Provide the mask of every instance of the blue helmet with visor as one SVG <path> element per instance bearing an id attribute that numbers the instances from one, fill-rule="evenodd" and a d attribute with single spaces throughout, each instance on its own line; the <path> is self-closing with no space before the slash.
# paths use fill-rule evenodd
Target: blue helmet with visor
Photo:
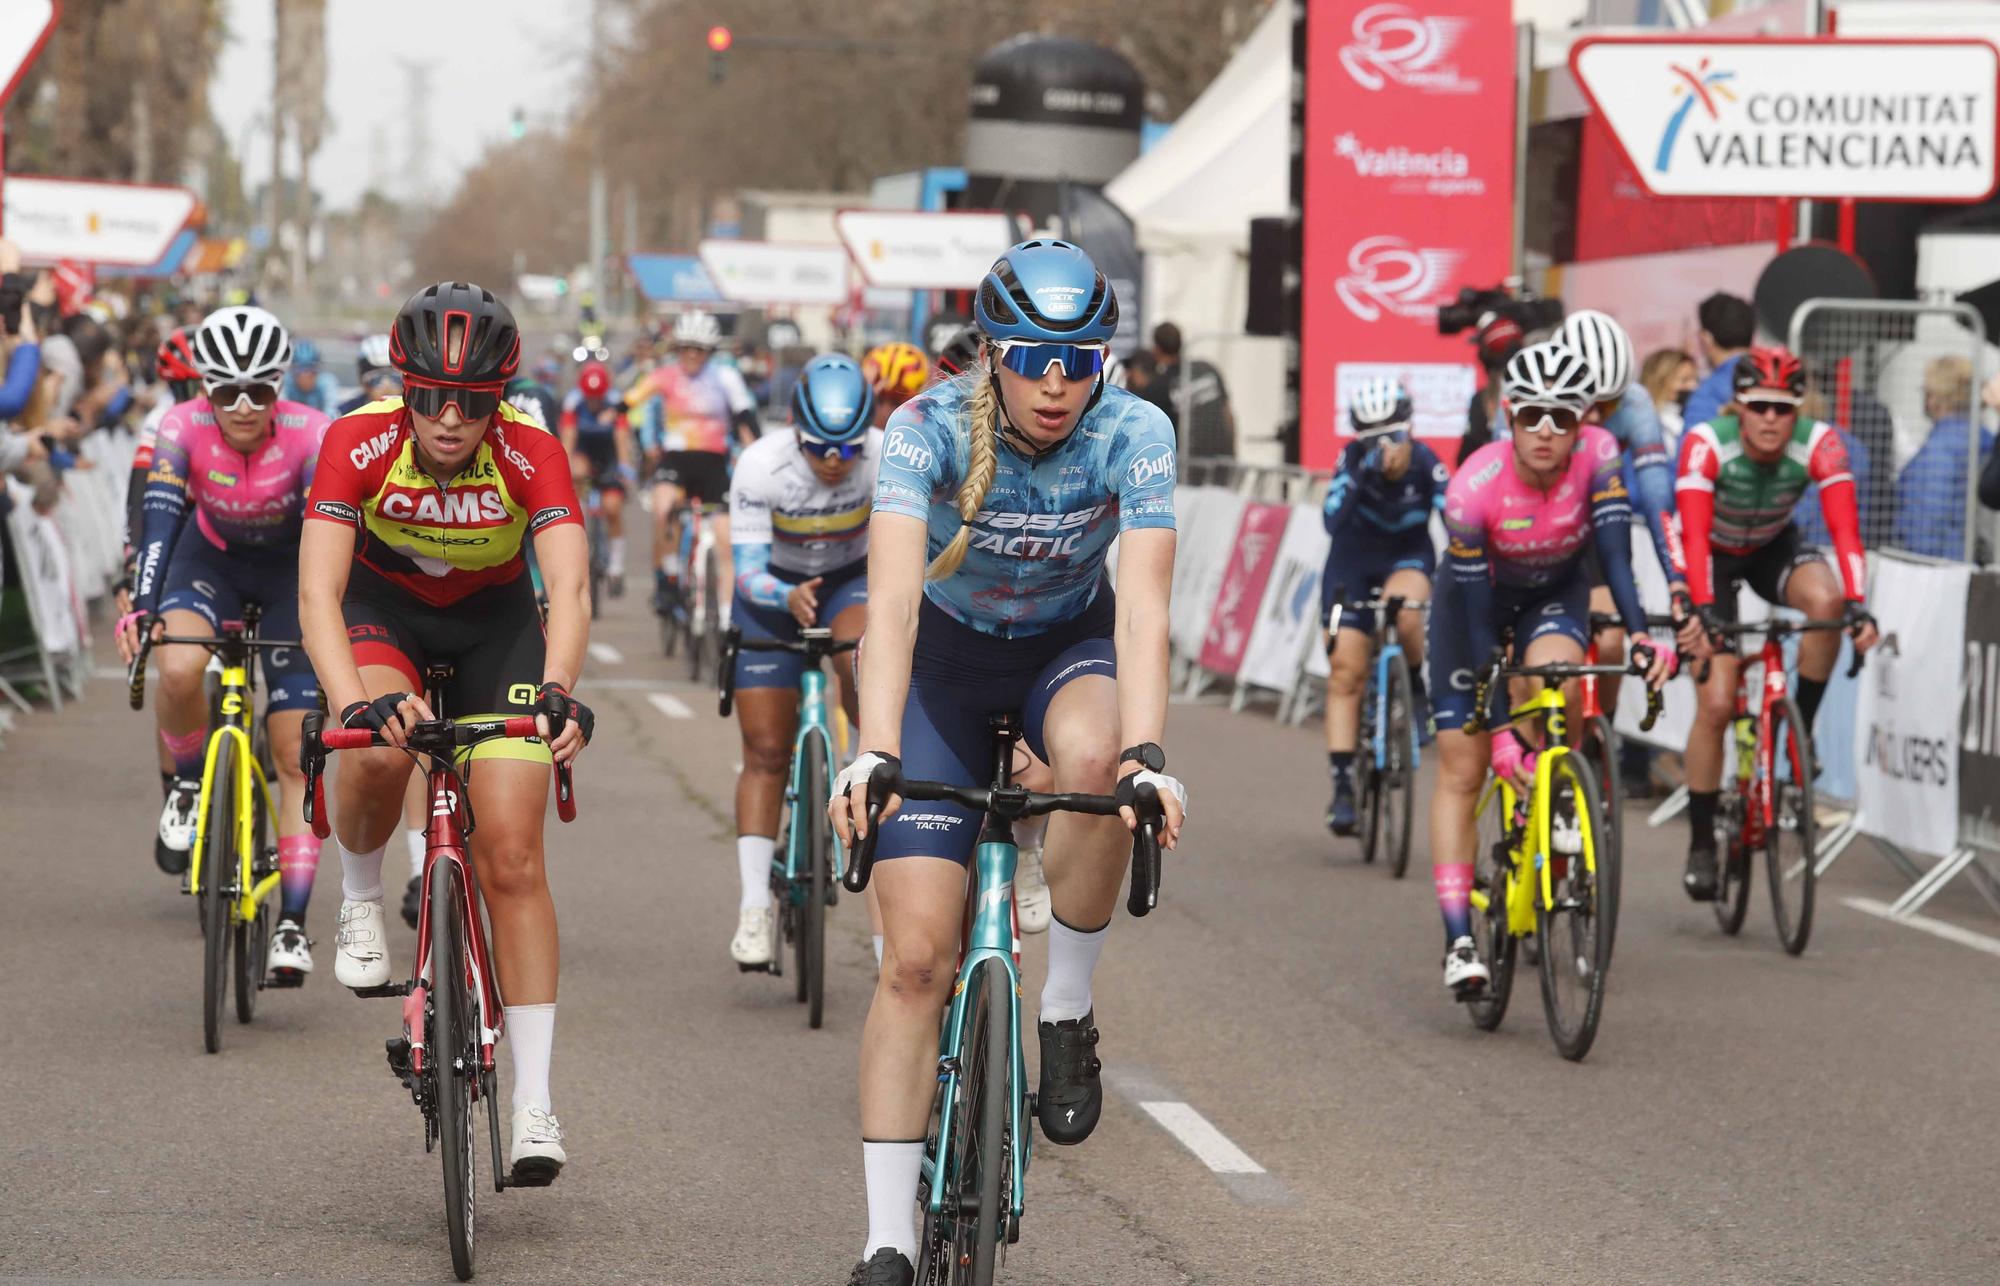
<path id="1" fill-rule="evenodd" d="M 802 368 L 792 393 L 792 417 L 805 449 L 817 455 L 850 458 L 863 447 L 874 413 L 875 397 L 872 385 L 857 362 L 845 354 L 832 353 L 815 357 Z"/>
<path id="2" fill-rule="evenodd" d="M 993 264 L 976 293 L 974 311 L 977 326 L 991 342 L 1000 363 L 1020 374 L 1039 380 L 1051 364 L 1061 364 L 1065 377 L 1072 380 L 1096 377 L 1102 370 L 1120 318 L 1114 289 L 1081 248 L 1066 241 L 1044 238 L 1026 241 L 1008 250 Z"/>

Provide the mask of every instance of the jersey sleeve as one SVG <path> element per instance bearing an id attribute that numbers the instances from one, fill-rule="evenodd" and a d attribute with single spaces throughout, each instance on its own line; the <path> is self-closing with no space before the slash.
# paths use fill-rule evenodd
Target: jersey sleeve
<path id="1" fill-rule="evenodd" d="M 733 546 L 769 545 L 773 539 L 771 480 L 771 471 L 766 453 L 752 449 L 739 460 L 730 489 L 730 535 Z"/>
<path id="2" fill-rule="evenodd" d="M 935 423 L 931 414 L 933 399 L 920 397 L 900 408 L 889 420 L 883 439 L 873 506 L 874 511 L 928 519 L 931 505 L 941 495 L 957 485 L 955 447 L 945 427 Z"/>
<path id="3" fill-rule="evenodd" d="M 1682 441 L 1676 484 L 1680 533 L 1681 568 L 1694 604 L 1706 605 L 1714 601 L 1711 535 L 1713 521 L 1715 484 L 1721 466 L 1711 429 L 1704 423 L 1686 433 Z"/>
<path id="4" fill-rule="evenodd" d="M 572 389 L 563 399 L 556 427 L 562 431 L 567 432 L 576 430 L 578 426 L 578 408 L 581 402 L 581 391 Z"/>
<path id="5" fill-rule="evenodd" d="M 190 453 L 180 438 L 188 426 L 179 417 L 171 415 L 161 424 L 139 510 L 139 529 L 135 543 L 137 564 L 133 598 L 136 609 L 146 612 L 154 611 L 164 579 L 167 561 L 187 517 L 191 483 Z"/>
<path id="6" fill-rule="evenodd" d="M 1628 475 L 1627 485 L 1647 526 L 1663 571 L 1670 579 L 1675 576 L 1677 542 L 1672 522 L 1675 480 L 1665 441 L 1665 431 L 1650 396 L 1642 386 L 1630 385 L 1620 402 L 1616 418 L 1621 426 Z"/>
<path id="7" fill-rule="evenodd" d="M 1589 485 L 1592 524 L 1601 570 L 1615 605 L 1629 632 L 1636 634 L 1646 633 L 1646 616 L 1639 597 L 1631 559 L 1631 504 L 1624 480 L 1623 456 L 1614 440 L 1607 435 L 1601 439 L 1593 437 L 1580 444 L 1578 450 L 1596 450 L 1596 458 L 1591 461 Z"/>
<path id="8" fill-rule="evenodd" d="M 1107 484 L 1118 495 L 1120 532 L 1141 528 L 1175 528 L 1174 495 L 1176 476 L 1175 435 L 1170 421 L 1159 408 L 1135 398 L 1124 423 L 1116 433 Z"/>
<path id="9" fill-rule="evenodd" d="M 1821 424 L 1808 458 L 1808 475 L 1818 485 L 1821 511 L 1834 545 L 1845 597 L 1854 602 L 1865 601 L 1866 567 L 1859 525 L 1854 477 L 1845 447 L 1832 425 Z"/>
<path id="10" fill-rule="evenodd" d="M 583 518 L 568 460 L 558 440 L 547 433 L 539 431 L 509 432 L 502 425 L 496 425 L 488 432 L 502 435 L 500 457 L 508 458 L 515 453 L 526 457 L 525 467 L 519 459 L 511 461 L 519 471 L 519 502 L 527 515 L 527 535 L 532 537 L 551 527 L 563 525 L 583 526 Z"/>
<path id="11" fill-rule="evenodd" d="M 715 369 L 719 385 L 723 390 L 732 416 L 754 415 L 758 406 L 739 370 L 735 367 L 716 364 Z"/>
<path id="12" fill-rule="evenodd" d="M 353 462 L 368 455 L 362 448 L 372 435 L 370 429 L 393 434 L 386 420 L 371 419 L 345 418 L 335 422 L 323 438 L 315 461 L 304 515 L 305 519 L 339 522 L 360 531 L 363 525 L 362 510 L 368 483 L 363 470 Z"/>

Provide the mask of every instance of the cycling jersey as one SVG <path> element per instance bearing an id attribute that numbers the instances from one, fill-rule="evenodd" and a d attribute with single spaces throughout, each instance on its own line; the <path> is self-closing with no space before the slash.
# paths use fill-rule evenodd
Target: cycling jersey
<path id="1" fill-rule="evenodd" d="M 1358 539 L 1424 530 L 1432 510 L 1442 507 L 1450 474 L 1428 446 L 1412 440 L 1408 465 L 1400 476 L 1391 480 L 1383 472 L 1375 444 L 1357 439 L 1345 446 L 1324 502 L 1323 518 L 1328 535 Z"/>
<path id="2" fill-rule="evenodd" d="M 1791 527 L 1793 511 L 1809 485 L 1818 484 L 1821 509 L 1833 541 L 1846 598 L 1857 602 L 1865 600 L 1865 559 L 1860 538 L 1853 476 L 1839 435 L 1830 424 L 1799 415 L 1783 454 L 1771 464 L 1756 462 L 1744 450 L 1739 417 L 1727 414 L 1690 430 L 1683 439 L 1677 483 L 1687 584 L 1696 605 L 1713 603 L 1716 589 L 1711 550 L 1739 555 L 1767 545 Z"/>
<path id="3" fill-rule="evenodd" d="M 292 548 L 298 543 L 305 497 L 328 421 L 324 415 L 296 403 L 281 400 L 273 406 L 270 429 L 263 445 L 247 455 L 227 443 L 206 397 L 175 404 L 161 419 L 142 501 L 135 606 L 150 612 L 156 602 L 169 556 L 181 534 L 191 502 L 199 535 L 217 550 Z"/>
<path id="4" fill-rule="evenodd" d="M 1622 471 L 1626 489 L 1648 527 L 1662 571 L 1671 578 L 1681 561 L 1673 518 L 1675 485 L 1672 461 L 1666 443 L 1665 427 L 1649 393 L 1641 384 L 1630 384 L 1602 425 L 1624 452 Z"/>
<path id="5" fill-rule="evenodd" d="M 730 495 L 730 532 L 739 592 L 752 603 L 780 607 L 790 585 L 861 563 L 866 557 L 868 523 L 882 451 L 883 431 L 870 429 L 864 449 L 845 478 L 829 487 L 813 472 L 791 431 L 772 433 L 745 449 L 738 463 Z"/>
<path id="6" fill-rule="evenodd" d="M 742 417 L 755 415 L 756 404 L 738 370 L 712 359 L 691 375 L 676 362 L 665 363 L 635 383 L 626 395 L 626 408 L 642 407 L 654 397 L 660 398 L 661 444 L 666 451 L 727 452 L 730 448 L 732 424 Z"/>
<path id="7" fill-rule="evenodd" d="M 564 397 L 561 407 L 559 424 L 562 429 L 575 431 L 580 440 L 595 439 L 609 439 L 626 424 L 626 413 L 623 407 L 609 400 L 599 399 L 594 404 L 578 389 L 573 389 Z"/>
<path id="8" fill-rule="evenodd" d="M 548 387 L 535 380 L 522 378 L 516 380 L 507 387 L 505 399 L 513 404 L 539 426 L 552 431 L 557 427 L 562 405 Z"/>
<path id="9" fill-rule="evenodd" d="M 419 466 L 409 415 L 400 398 L 390 398 L 335 422 L 323 443 L 308 512 L 310 518 L 347 524 L 359 532 L 356 559 L 425 603 L 445 607 L 482 588 L 514 580 L 524 570 L 522 549 L 527 538 L 552 526 L 583 523 L 567 460 L 557 440 L 504 401 L 472 457 L 447 484 L 440 484 Z"/>
<path id="10" fill-rule="evenodd" d="M 955 575 L 925 583 L 924 594 L 949 616 L 986 634 L 1009 638 L 1037 634 L 1083 614 L 1100 592 L 1105 556 L 1113 537 L 1129 529 L 1174 527 L 1175 439 L 1171 424 L 1160 410 L 1125 390 L 1107 389 L 1061 444 L 1031 459 L 996 434 L 996 470 L 982 507 L 971 522 L 970 549 Z M 968 458 L 962 422 L 975 375 L 932 387 L 900 408 L 887 425 L 874 509 L 928 520 L 930 556 L 940 554 L 962 526 L 955 500 Z"/>

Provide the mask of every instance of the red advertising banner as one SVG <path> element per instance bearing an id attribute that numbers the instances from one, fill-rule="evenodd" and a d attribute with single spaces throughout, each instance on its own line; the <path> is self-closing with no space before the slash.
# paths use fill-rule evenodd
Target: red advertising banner
<path id="1" fill-rule="evenodd" d="M 1219 588 L 1199 657 L 1200 667 L 1225 676 L 1234 676 L 1241 665 L 1291 511 L 1285 504 L 1253 503 L 1245 507 Z"/>
<path id="2" fill-rule="evenodd" d="M 1309 467 L 1331 468 L 1346 432 L 1341 390 L 1378 373 L 1399 376 L 1410 386 L 1416 408 L 1415 432 L 1452 459 L 1478 377 L 1467 335 L 1439 336 L 1435 315 L 1464 286 L 1491 288 L 1510 272 L 1513 204 L 1514 34 L 1508 5 L 1492 0 L 1314 0 L 1309 12 L 1305 104 L 1301 398 L 1301 461 Z"/>

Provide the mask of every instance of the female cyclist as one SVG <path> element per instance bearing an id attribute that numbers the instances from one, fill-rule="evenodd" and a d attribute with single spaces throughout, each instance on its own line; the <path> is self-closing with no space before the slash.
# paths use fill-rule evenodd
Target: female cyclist
<path id="1" fill-rule="evenodd" d="M 869 351 L 862 360 L 862 369 L 876 393 L 875 420 L 878 427 L 884 426 L 892 414 L 926 387 L 931 374 L 929 361 L 921 349 L 908 342 L 898 341 L 879 345 Z"/>
<path id="2" fill-rule="evenodd" d="M 887 429 L 870 533 L 868 632 L 860 666 L 863 754 L 838 778 L 828 814 L 845 840 L 865 821 L 866 780 L 877 763 L 900 763 L 910 777 L 982 785 L 990 772 L 990 713 L 1018 712 L 1029 747 L 1053 766 L 1057 790 L 1130 794 L 1136 779 L 1157 784 L 1168 814 L 1162 840 L 1171 848 L 1182 824 L 1184 791 L 1164 770 L 1168 602 L 1174 550 L 1173 433 L 1162 413 L 1100 379 L 1118 308 L 1109 285 L 1080 248 L 1059 240 L 1030 240 L 1006 252 L 981 282 L 974 309 L 992 361 L 911 401 Z M 914 1200 L 933 1091 L 938 1026 L 952 986 L 977 818 L 949 804 L 896 814 L 894 798 L 884 816 L 876 875 L 885 932 L 885 962 L 862 1037 L 860 1091 L 870 1233 L 851 1282 L 879 1286 L 911 1283 L 917 1238 Z M 1123 878 L 1134 813 L 1120 821 L 1061 814 L 1052 819 L 1048 876 L 1054 905 L 1047 982 L 1041 994 L 1039 1118 L 1051 1142 L 1077 1144 L 1093 1131 L 1102 1105 L 1091 982 Z M 1105 551 L 1123 534 L 1116 598 L 1103 580 Z"/>
<path id="3" fill-rule="evenodd" d="M 769 434 L 743 451 L 733 478 L 730 517 L 737 581 L 732 619 L 747 640 L 796 640 L 802 627 L 827 626 L 838 640 L 859 638 L 865 618 L 868 522 L 881 454 L 882 433 L 870 427 L 875 397 L 859 365 L 843 354 L 816 356 L 801 370 L 792 394 L 793 432 Z M 744 747 L 736 797 L 738 862 L 741 880 L 738 927 L 730 948 L 733 959 L 745 970 L 768 966 L 774 951 L 770 875 L 780 810 L 798 717 L 798 681 L 805 660 L 789 652 L 743 651 L 735 666 L 736 707 Z M 836 658 L 836 670 L 850 723 L 859 723 L 850 652 Z"/>
<path id="4" fill-rule="evenodd" d="M 1592 544 L 1649 685 L 1658 688 L 1673 672 L 1676 658 L 1671 638 L 1649 638 L 1631 567 L 1630 502 L 1622 480 L 1618 444 L 1605 430 L 1584 423 L 1596 381 L 1585 360 L 1561 344 L 1545 343 L 1524 348 L 1510 360 L 1503 375 L 1503 397 L 1512 440 L 1486 444 L 1462 462 L 1446 493 L 1447 563 L 1428 630 L 1432 671 L 1445 680 L 1433 684 L 1441 768 L 1431 810 L 1434 881 L 1445 928 L 1444 983 L 1461 994 L 1484 986 L 1491 976 L 1471 937 L 1469 901 L 1475 844 L 1474 809 L 1489 763 L 1493 773 L 1523 781 L 1533 750 L 1510 728 L 1494 733 L 1467 733 L 1476 678 L 1504 631 L 1513 631 L 1513 656 L 1524 665 L 1578 663 L 1586 653 L 1590 583 L 1584 550 Z"/>
<path id="5" fill-rule="evenodd" d="M 542 830 L 551 760 L 570 761 L 589 739 L 594 716 L 569 695 L 587 644 L 589 601 L 586 539 L 567 461 L 558 441 L 500 398 L 519 363 L 519 332 L 508 306 L 479 286 L 447 281 L 420 291 L 402 306 L 392 329 L 392 358 L 404 381 L 403 393 L 340 419 L 328 433 L 321 455 L 300 554 L 300 610 L 304 641 L 342 726 L 377 728 L 398 748 L 411 724 L 435 717 L 423 694 L 426 665 L 450 663 L 442 713 L 452 718 L 537 713 L 545 743 L 491 741 L 472 750 L 466 770 L 478 828 L 470 852 L 488 915 L 514 1072 L 511 1152 L 515 1176 L 546 1183 L 567 1160 L 547 1088 L 558 974 L 557 924 L 545 873 Z M 390 982 L 381 871 L 384 849 L 400 818 L 412 760 L 397 748 L 343 754 L 331 815 L 344 869 L 335 976 L 345 986 L 370 989 Z M 548 597 L 546 640 L 521 554 L 533 539 Z"/>

